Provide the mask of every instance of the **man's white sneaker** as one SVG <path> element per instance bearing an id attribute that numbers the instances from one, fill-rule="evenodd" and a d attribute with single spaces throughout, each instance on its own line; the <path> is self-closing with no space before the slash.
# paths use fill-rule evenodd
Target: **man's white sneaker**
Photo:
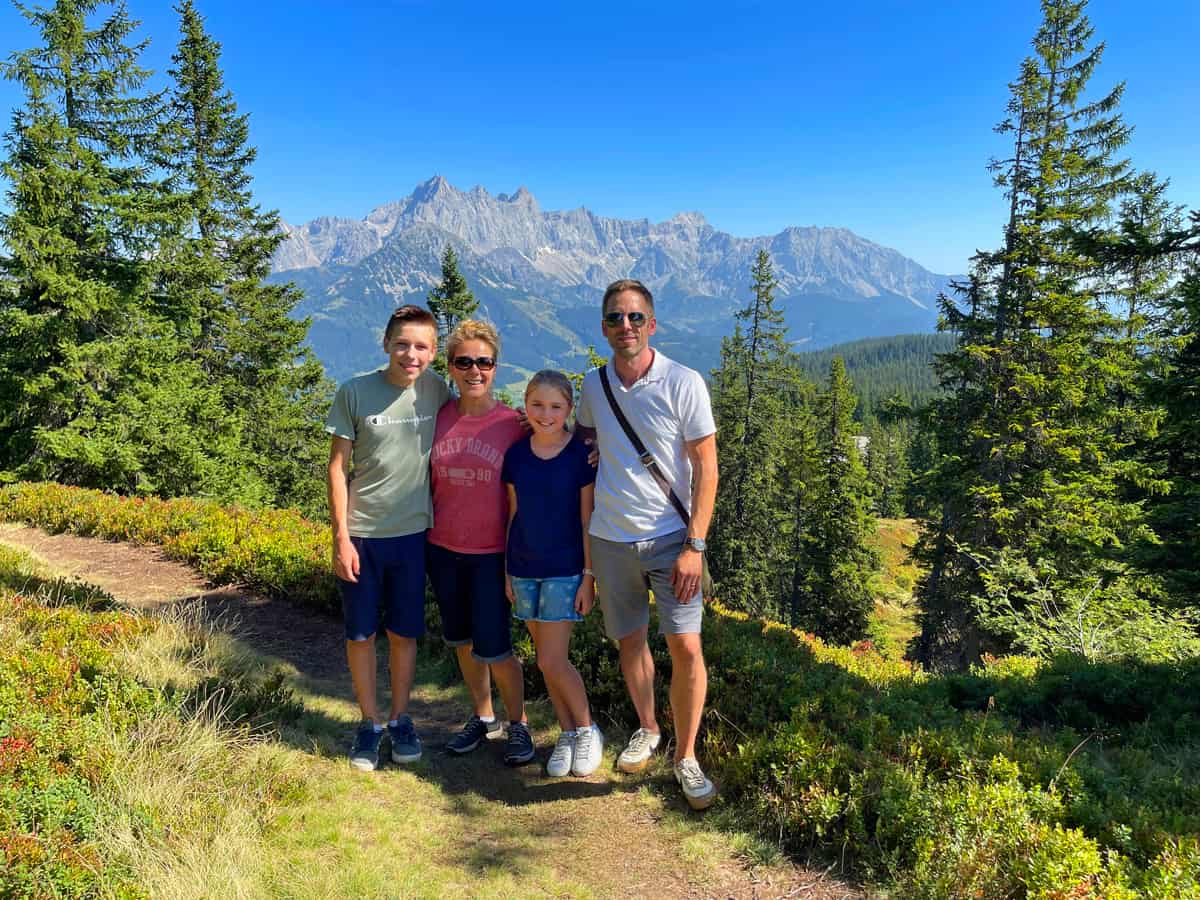
<path id="1" fill-rule="evenodd" d="M 619 756 L 617 762 L 617 768 L 621 771 L 627 773 L 636 773 L 645 768 L 649 762 L 652 754 L 658 747 L 661 740 L 661 732 L 652 732 L 640 727 L 631 736 L 625 748 Z"/>
<path id="2" fill-rule="evenodd" d="M 577 736 L 577 732 L 571 731 L 561 732 L 546 765 L 547 775 L 551 777 L 563 777 L 571 772 L 575 756 L 575 748 Z"/>
<path id="3" fill-rule="evenodd" d="M 604 740 L 603 735 L 597 725 L 592 725 L 578 730 L 574 751 L 574 759 L 571 769 L 573 775 L 580 777 L 585 777 L 594 773 L 599 767 L 602 760 Z"/>
<path id="4" fill-rule="evenodd" d="M 675 778 L 679 783 L 688 802 L 693 810 L 702 810 L 707 808 L 715 801 L 717 794 L 715 786 L 704 774 L 695 758 L 688 757 L 675 764 L 674 769 Z"/>

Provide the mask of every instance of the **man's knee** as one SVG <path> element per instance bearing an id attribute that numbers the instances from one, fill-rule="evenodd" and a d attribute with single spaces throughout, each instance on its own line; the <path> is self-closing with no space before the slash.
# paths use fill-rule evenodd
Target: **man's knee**
<path id="1" fill-rule="evenodd" d="M 699 633 L 666 635 L 668 647 L 672 660 L 673 668 L 690 668 L 703 667 L 704 662 L 701 637 Z"/>
<path id="2" fill-rule="evenodd" d="M 415 647 L 418 639 L 397 634 L 389 629 L 386 632 L 389 643 L 392 647 L 403 648 Z"/>
<path id="3" fill-rule="evenodd" d="M 618 641 L 619 652 L 622 657 L 631 657 L 639 655 L 644 652 L 647 646 L 648 636 L 648 627 L 642 627 L 632 633 L 621 638 Z"/>

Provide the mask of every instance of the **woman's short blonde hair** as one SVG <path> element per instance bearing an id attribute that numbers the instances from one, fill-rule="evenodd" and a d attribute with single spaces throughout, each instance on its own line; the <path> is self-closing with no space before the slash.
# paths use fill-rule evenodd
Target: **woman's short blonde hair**
<path id="1" fill-rule="evenodd" d="M 496 328 L 490 323 L 482 320 L 464 319 L 458 323 L 447 339 L 446 346 L 446 354 L 448 359 L 454 356 L 459 345 L 470 340 L 480 340 L 488 344 L 491 348 L 493 357 L 498 358 L 500 347 L 500 340 Z"/>

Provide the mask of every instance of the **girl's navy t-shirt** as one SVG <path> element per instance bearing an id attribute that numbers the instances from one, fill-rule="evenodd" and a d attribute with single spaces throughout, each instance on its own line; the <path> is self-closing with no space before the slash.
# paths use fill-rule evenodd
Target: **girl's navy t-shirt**
<path id="1" fill-rule="evenodd" d="M 506 562 L 508 573 L 514 577 L 531 578 L 567 577 L 580 574 L 584 566 L 583 539 L 580 504 L 580 489 L 595 481 L 597 471 L 588 462 L 589 450 L 582 440 L 574 438 L 553 458 L 548 460 L 537 457 L 531 447 L 529 435 L 514 443 L 505 454 L 501 476 L 504 482 L 513 485 L 517 498 L 517 511 L 508 535 Z"/>

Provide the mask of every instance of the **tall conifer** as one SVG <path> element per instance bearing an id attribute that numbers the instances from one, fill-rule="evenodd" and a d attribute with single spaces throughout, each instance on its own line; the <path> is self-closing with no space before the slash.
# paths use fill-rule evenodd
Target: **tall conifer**
<path id="1" fill-rule="evenodd" d="M 867 584 L 880 563 L 872 542 L 876 527 L 868 509 L 869 497 L 866 474 L 854 439 L 853 414 L 857 403 L 841 357 L 833 358 L 828 379 L 816 405 L 816 470 L 802 499 L 806 509 L 803 543 L 804 577 L 796 580 L 797 596 L 792 598 L 798 625 L 832 642 L 849 643 L 865 635 L 874 603 Z"/>
<path id="2" fill-rule="evenodd" d="M 730 604 L 755 614 L 781 617 L 784 613 L 779 571 L 786 566 L 789 505 L 781 490 L 780 471 L 793 462 L 788 453 L 788 436 L 797 419 L 790 415 L 800 377 L 787 342 L 782 312 L 775 307 L 776 284 L 768 252 L 759 250 L 752 272 L 751 300 L 736 314 L 735 334 L 722 341 L 721 366 L 714 374 L 714 408 L 721 439 L 718 443 L 719 465 L 722 475 L 712 528 L 711 562 L 720 594 Z"/>
<path id="3" fill-rule="evenodd" d="M 1128 163 L 1117 155 L 1130 133 L 1117 111 L 1122 85 L 1092 102 L 1084 102 L 1085 88 L 1102 55 L 1103 45 L 1094 45 L 1083 2 L 1044 0 L 1034 50 L 1011 89 L 1009 115 L 998 130 L 1013 137 L 1013 155 L 992 166 L 1010 204 L 1001 250 L 977 255 L 970 280 L 956 287 L 957 300 L 943 299 L 944 325 L 959 335 L 958 347 L 937 361 L 944 397 L 932 403 L 939 457 L 924 486 L 941 506 L 918 548 L 930 570 L 920 589 L 922 631 L 915 649 L 926 663 L 954 666 L 973 661 L 985 649 L 1004 650 L 1012 638 L 981 622 L 981 613 L 992 601 L 987 572 L 995 560 L 1020 558 L 1038 581 L 1063 597 L 1088 595 L 1099 601 L 1125 574 L 1117 559 L 1129 542 L 1146 535 L 1139 506 L 1126 498 L 1122 485 L 1147 473 L 1129 461 L 1128 446 L 1142 426 L 1136 411 L 1111 404 L 1116 384 L 1133 379 L 1134 362 L 1113 343 L 1114 318 L 1102 298 L 1094 260 L 1079 250 L 1077 234 L 1102 222 L 1131 182 Z M 1020 614 L 1020 591 L 1002 591 L 1001 600 Z"/>
<path id="4" fill-rule="evenodd" d="M 2 169 L 9 186 L 9 211 L 0 215 L 5 293 L 0 300 L 0 468 L 16 474 L 126 490 L 158 490 L 204 449 L 189 426 L 212 412 L 212 397 L 185 371 L 160 372 L 174 360 L 172 335 L 155 316 L 151 300 L 158 242 L 167 224 L 165 195 L 144 158 L 154 141 L 162 98 L 143 90 L 148 73 L 138 62 L 145 43 L 133 42 L 134 27 L 122 4 L 102 4 L 96 0 L 60 0 L 48 8 L 21 9 L 41 38 L 40 46 L 15 54 L 2 70 L 24 90 L 25 102 L 14 114 Z"/>
<path id="5" fill-rule="evenodd" d="M 164 250 L 163 292 L 166 312 L 189 343 L 187 354 L 219 389 L 227 418 L 238 425 L 239 465 L 245 476 L 235 499 L 316 508 L 321 505 L 323 445 L 319 427 L 328 392 L 321 365 L 304 345 L 310 321 L 291 318 L 301 295 L 293 285 L 266 283 L 272 255 L 284 238 L 276 211 L 264 211 L 253 202 L 251 168 L 257 152 L 249 142 L 248 116 L 239 112 L 231 92 L 225 87 L 220 62 L 220 44 L 210 36 L 192 0 L 183 0 L 176 9 L 180 17 L 180 37 L 170 72 L 173 82 L 160 150 L 178 206 L 174 244 Z"/>
<path id="6" fill-rule="evenodd" d="M 477 310 L 478 304 L 459 268 L 458 257 L 452 246 L 447 244 L 442 256 L 441 269 L 441 282 L 428 295 L 428 306 L 438 325 L 438 339 L 439 351 L 434 362 L 434 368 L 439 374 L 446 376 L 448 369 L 446 357 L 446 339 L 460 321 L 471 317 Z"/>

